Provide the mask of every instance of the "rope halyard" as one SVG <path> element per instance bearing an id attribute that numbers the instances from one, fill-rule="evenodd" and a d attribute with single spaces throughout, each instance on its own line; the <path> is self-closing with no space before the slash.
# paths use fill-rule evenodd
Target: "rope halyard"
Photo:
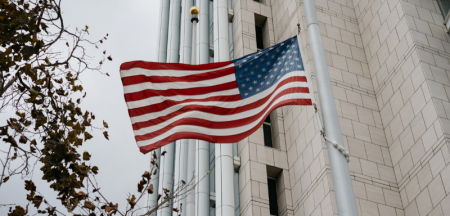
<path id="1" fill-rule="evenodd" d="M 348 163 L 349 161 L 350 163 L 350 156 L 349 152 L 345 150 L 345 148 L 341 146 L 337 143 L 329 139 L 324 135 L 323 134 L 324 139 L 329 142 L 342 153 L 345 157 Z"/>
<path id="2" fill-rule="evenodd" d="M 349 161 L 350 163 L 350 155 L 348 151 L 346 151 L 344 147 L 340 145 L 336 142 L 329 139 L 325 134 L 325 132 L 321 123 L 320 117 L 318 115 L 318 111 L 317 106 L 314 102 L 313 105 L 315 110 L 315 114 L 317 117 L 319 124 L 320 130 L 321 128 L 320 132 L 324 139 L 329 142 L 333 145 L 333 147 L 337 148 L 345 157 L 348 163 Z"/>

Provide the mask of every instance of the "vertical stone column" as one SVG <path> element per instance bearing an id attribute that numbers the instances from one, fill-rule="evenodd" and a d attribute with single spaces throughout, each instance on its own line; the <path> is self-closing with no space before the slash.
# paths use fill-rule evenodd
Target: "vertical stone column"
<path id="1" fill-rule="evenodd" d="M 232 144 L 216 144 L 215 153 L 215 168 L 216 206 L 216 216 L 226 216 L 235 214 L 234 189 L 234 172 L 232 150 Z"/>
<path id="2" fill-rule="evenodd" d="M 181 23 L 181 29 L 180 36 L 181 34 L 180 43 L 180 63 L 190 64 L 191 63 L 191 59 L 192 47 L 196 45 L 192 43 L 192 29 L 191 16 L 189 11 L 190 9 L 193 5 L 193 0 L 182 0 L 182 9 L 181 14 L 182 18 Z"/>
<path id="3" fill-rule="evenodd" d="M 229 38 L 228 25 L 228 6 L 227 0 L 218 0 L 213 2 L 214 34 L 214 62 L 221 62 L 230 60 L 229 55 L 230 51 L 229 50 L 229 43 L 228 36 Z"/>
<path id="4" fill-rule="evenodd" d="M 197 60 L 198 64 L 205 64 L 209 63 L 209 0 L 197 0 L 197 2 L 200 12 L 199 16 L 198 33 L 198 38 L 196 43 L 197 55 Z"/>
<path id="5" fill-rule="evenodd" d="M 182 139 L 181 141 L 180 139 L 181 146 L 183 146 L 185 147 L 182 147 L 182 151 L 186 152 L 185 153 L 181 166 L 182 168 L 180 171 L 180 175 L 182 176 L 182 180 L 183 180 L 186 182 L 188 182 L 187 174 L 188 164 L 188 141 L 187 139 Z M 182 199 L 177 207 L 178 208 L 182 211 L 182 215 L 185 216 L 186 216 L 185 212 L 186 206 L 186 199 Z M 179 213 L 178 213 L 175 215 L 179 215 Z"/>
<path id="6" fill-rule="evenodd" d="M 160 174 L 160 184 L 158 193 L 163 195 L 163 189 L 165 188 L 171 190 L 172 190 L 173 186 L 174 170 L 175 142 L 173 142 L 163 147 L 162 152 L 166 151 L 166 152 L 165 156 L 161 156 L 161 161 L 163 161 Z M 162 216 L 168 216 L 172 215 L 172 211 L 171 208 L 163 208 L 162 210 L 158 210 L 157 215 Z"/>
<path id="7" fill-rule="evenodd" d="M 181 0 L 171 0 L 170 2 L 169 23 L 168 40 L 167 51 L 167 62 L 174 63 L 179 63 L 179 53 L 180 33 L 180 29 L 181 7 Z"/>
<path id="8" fill-rule="evenodd" d="M 160 156 L 160 169 L 158 170 L 159 174 L 158 184 L 158 188 L 156 192 L 156 195 L 157 197 L 159 193 L 160 195 L 163 190 L 163 173 L 165 165 L 165 161 L 161 155 L 161 153 Z M 166 147 L 164 146 L 160 148 L 160 153 L 164 152 Z M 156 215 L 161 215 L 161 209 L 159 209 Z"/>
<path id="9" fill-rule="evenodd" d="M 191 64 L 191 56 L 193 43 L 192 40 L 192 29 L 191 16 L 189 12 L 190 9 L 193 5 L 193 0 L 182 0 L 181 22 L 180 39 L 180 56 L 179 63 Z M 176 183 L 180 183 L 180 180 L 185 180 L 187 183 L 187 165 L 188 143 L 188 139 L 180 140 L 180 144 L 177 148 L 177 152 L 179 152 L 179 159 L 176 165 L 175 170 L 180 175 L 176 179 Z M 183 215 L 185 215 L 186 199 L 184 199 L 179 202 L 174 203 L 174 207 L 178 208 L 182 208 Z M 179 214 L 175 212 L 172 215 L 176 216 Z"/>
<path id="10" fill-rule="evenodd" d="M 196 52 L 196 63 L 201 64 L 205 64 L 209 63 L 209 40 L 208 42 L 209 34 L 209 0 L 197 0 L 198 7 L 200 12 L 199 17 L 199 21 L 197 29 Z M 208 216 L 209 214 L 210 201 L 209 188 L 209 175 L 199 182 L 196 188 L 195 197 L 196 203 L 196 207 L 195 214 L 198 216 Z M 196 162 L 196 176 L 200 179 L 207 175 L 206 170 L 210 170 L 209 165 L 210 160 L 209 155 L 209 142 L 198 140 L 196 148 L 197 159 Z"/>
<path id="11" fill-rule="evenodd" d="M 161 0 L 160 3 L 160 18 L 159 29 L 158 50 L 158 62 L 166 62 L 167 56 L 167 40 L 168 36 L 169 20 L 169 8 L 170 2 L 166 0 Z"/>
<path id="12" fill-rule="evenodd" d="M 171 189 L 168 190 L 174 191 L 176 189 L 176 185 L 179 181 L 180 179 L 180 158 L 181 142 L 182 141 L 178 140 L 176 141 L 175 142 L 175 147 L 174 162 L 174 166 L 173 177 L 174 175 L 173 182 L 174 187 Z M 176 203 L 173 203 L 174 208 L 176 207 Z"/>
<path id="13" fill-rule="evenodd" d="M 160 0 L 160 19 L 159 26 L 158 30 L 159 30 L 158 34 L 159 36 L 158 41 L 157 62 L 166 62 L 167 58 L 167 42 L 169 22 L 169 15 L 170 1 L 164 0 Z M 148 194 L 147 199 L 147 207 L 151 208 L 157 205 L 157 198 L 160 185 L 159 182 L 160 173 L 163 166 L 160 160 L 161 152 L 161 148 L 154 151 L 158 157 L 157 162 L 160 166 L 160 168 L 155 176 L 153 176 L 154 180 L 152 182 L 155 190 L 153 194 Z M 151 216 L 156 216 L 157 213 L 155 213 Z M 150 157 L 152 157 L 151 154 L 150 152 Z"/>
<path id="14" fill-rule="evenodd" d="M 167 42 L 167 62 L 172 63 L 179 63 L 179 46 L 180 32 L 181 0 L 170 0 L 168 33 Z M 160 181 L 159 193 L 163 195 L 163 188 L 173 191 L 174 170 L 175 150 L 176 152 L 175 141 L 165 146 L 163 151 L 167 152 L 163 158 L 164 162 L 164 166 L 161 171 L 162 177 L 161 176 Z M 158 215 L 163 216 L 169 216 L 173 214 L 171 208 L 163 208 L 162 210 L 158 211 Z"/>
<path id="15" fill-rule="evenodd" d="M 234 170 L 233 163 L 232 144 L 216 144 L 215 155 L 215 170 L 216 204 L 216 216 L 226 216 L 235 214 L 234 191 Z M 213 4 L 214 26 L 214 61 L 218 62 L 229 61 L 229 43 L 228 36 L 229 38 L 228 25 L 228 0 L 215 0 Z"/>
<path id="16" fill-rule="evenodd" d="M 175 172 L 174 185 L 173 190 L 175 190 L 182 185 L 178 184 L 183 180 L 186 181 L 187 159 L 187 139 L 183 139 L 181 140 L 176 141 L 176 149 L 175 168 Z M 180 200 L 182 201 L 174 202 L 173 207 L 173 208 L 177 208 L 180 209 L 180 206 L 184 206 L 186 204 L 182 204 L 184 200 Z M 180 213 L 174 212 L 173 211 L 173 216 L 178 216 L 179 214 Z"/>
<path id="17" fill-rule="evenodd" d="M 147 199 L 147 204 L 148 208 L 146 209 L 151 209 L 157 206 L 157 199 L 159 186 L 159 182 L 160 170 L 157 170 L 157 174 L 152 176 L 153 179 L 152 182 L 154 189 L 154 190 L 153 194 L 148 194 Z M 158 149 L 154 150 L 158 158 L 156 160 L 157 163 L 160 164 L 160 157 L 161 149 Z M 150 159 L 151 161 L 152 155 L 153 154 L 151 151 L 149 154 Z M 152 165 L 149 166 L 149 171 L 151 171 L 151 169 Z M 151 216 L 155 216 L 157 214 L 155 213 Z"/>
<path id="18" fill-rule="evenodd" d="M 197 157 L 196 164 L 196 175 L 200 182 L 196 188 L 195 192 L 196 208 L 196 216 L 208 216 L 209 214 L 210 201 L 209 186 L 209 179 L 206 171 L 209 170 L 209 142 L 201 140 L 198 140 L 196 148 L 196 153 Z M 201 178 L 206 177 L 203 179 Z"/>
<path id="19" fill-rule="evenodd" d="M 187 182 L 190 182 L 194 175 L 195 170 L 196 150 L 196 144 L 197 140 L 192 139 L 188 139 L 188 147 L 187 168 Z M 192 190 L 191 192 L 186 198 L 186 206 L 184 207 L 183 214 L 184 215 L 188 216 L 195 215 L 195 195 Z"/>

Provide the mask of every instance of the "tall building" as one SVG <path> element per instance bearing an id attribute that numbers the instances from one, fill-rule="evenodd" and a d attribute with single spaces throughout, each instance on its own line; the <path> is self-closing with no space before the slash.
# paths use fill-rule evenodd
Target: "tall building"
<path id="1" fill-rule="evenodd" d="M 425 216 L 450 215 L 450 38 L 443 23 L 450 7 L 449 0 L 315 0 L 319 23 L 345 147 L 351 153 L 349 167 L 359 216 Z M 207 169 L 214 169 L 185 200 L 172 204 L 177 207 L 182 203 L 183 215 L 252 216 L 266 215 L 327 216 L 338 215 L 325 142 L 321 134 L 314 107 L 286 106 L 273 111 L 256 132 L 238 143 L 230 145 L 218 145 L 196 140 L 180 140 L 163 148 L 167 153 L 160 163 L 159 189 L 173 187 L 173 182 L 206 175 Z M 161 0 L 158 61 L 201 64 L 238 58 L 273 45 L 297 34 L 300 22 L 305 65 L 310 71 L 316 102 L 318 97 L 302 0 Z M 192 42 L 192 25 L 188 9 L 195 5 L 200 8 L 199 21 L 196 32 L 197 40 Z M 158 216 L 178 215 L 167 209 L 158 212 Z M 150 204 L 156 199 L 154 195 L 148 198 Z M 193 48 L 196 52 L 195 57 L 191 56 Z"/>

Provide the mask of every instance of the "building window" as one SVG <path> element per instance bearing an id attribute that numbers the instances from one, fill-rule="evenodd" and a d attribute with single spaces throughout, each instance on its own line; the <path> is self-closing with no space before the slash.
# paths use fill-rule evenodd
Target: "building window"
<path id="1" fill-rule="evenodd" d="M 261 26 L 256 25 L 255 27 L 256 33 L 256 37 L 257 47 L 258 51 L 264 49 L 263 40 L 263 27 Z"/>
<path id="2" fill-rule="evenodd" d="M 269 147 L 273 147 L 272 140 L 272 128 L 270 119 L 270 115 L 268 115 L 263 124 L 263 126 L 264 142 L 265 146 Z"/>
<path id="3" fill-rule="evenodd" d="M 210 62 L 208 63 L 214 63 L 214 50 L 213 49 L 209 49 L 209 56 Z"/>
<path id="4" fill-rule="evenodd" d="M 269 199 L 270 215 L 277 216 L 279 215 L 280 210 L 283 211 L 286 209 L 286 200 L 284 196 L 283 198 L 284 191 L 283 174 L 282 176 L 283 171 L 282 169 L 275 167 L 266 165 L 266 169 L 267 173 L 268 193 Z"/>
<path id="5" fill-rule="evenodd" d="M 276 179 L 270 178 L 267 179 L 268 183 L 268 187 L 269 201 L 270 211 L 270 215 L 278 216 L 279 215 L 278 211 L 278 207 L 277 188 L 277 183 Z"/>
<path id="6" fill-rule="evenodd" d="M 267 43 L 266 45 L 265 39 L 269 39 L 267 38 L 267 29 L 266 24 L 267 18 L 258 14 L 254 14 L 255 22 L 255 31 L 256 35 L 257 49 L 258 51 L 268 47 L 270 46 Z"/>
<path id="7" fill-rule="evenodd" d="M 438 0 L 438 3 L 440 7 L 442 13 L 444 17 L 445 19 L 450 9 L 450 0 Z"/>

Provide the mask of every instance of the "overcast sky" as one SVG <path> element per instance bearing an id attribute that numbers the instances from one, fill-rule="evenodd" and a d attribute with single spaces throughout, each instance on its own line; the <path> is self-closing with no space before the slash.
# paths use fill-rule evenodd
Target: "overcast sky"
<path id="1" fill-rule="evenodd" d="M 108 77 L 94 72 L 85 72 L 81 77 L 87 96 L 81 107 L 95 113 L 97 126 L 101 126 L 102 120 L 108 121 L 110 141 L 106 140 L 100 131 L 94 132 L 94 138 L 83 144 L 83 148 L 87 149 L 92 154 L 91 163 L 99 167 L 97 178 L 103 194 L 114 203 L 119 203 L 119 207 L 124 207 L 126 195 L 130 192 L 137 194 L 137 184 L 142 174 L 148 168 L 149 156 L 141 154 L 135 142 L 123 94 L 123 90 L 119 73 L 120 64 L 127 61 L 139 60 L 156 61 L 157 34 L 159 9 L 159 0 L 72 0 L 64 1 L 62 6 L 65 25 L 69 25 L 72 29 L 76 27 L 83 28 L 88 24 L 90 34 L 88 38 L 96 41 L 109 32 L 109 38 L 100 50 L 106 50 L 112 57 L 114 61 L 104 64 L 103 72 L 107 72 L 112 76 Z M 26 198 L 23 181 L 13 181 L 20 180 L 16 175 L 0 188 L 0 204 L 17 204 L 26 205 Z M 60 206 L 58 201 L 54 200 L 55 194 L 47 182 L 41 180 L 42 176 L 39 164 L 32 179 L 37 184 L 37 190 L 45 196 L 50 198 L 51 204 Z M 0 117 L 0 125 L 5 125 L 6 114 L 2 113 Z M 4 206 L 0 211 L 0 215 L 6 215 L 9 208 Z M 100 52 L 94 49 L 87 52 L 92 55 Z"/>

